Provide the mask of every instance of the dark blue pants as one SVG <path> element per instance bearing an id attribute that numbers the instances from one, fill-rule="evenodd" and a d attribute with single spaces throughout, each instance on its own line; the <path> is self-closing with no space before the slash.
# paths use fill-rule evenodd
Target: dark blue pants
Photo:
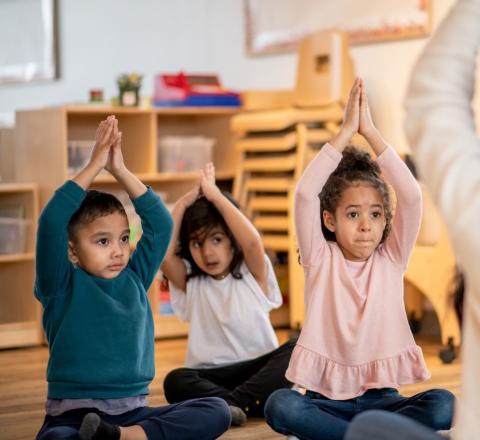
<path id="1" fill-rule="evenodd" d="M 411 419 L 398 414 L 388 412 L 379 410 L 371 410 L 361 414 L 354 418 L 349 427 L 344 440 L 445 440 L 445 437 L 443 437 L 431 429 Z"/>
<path id="2" fill-rule="evenodd" d="M 318 393 L 309 391 L 304 395 L 292 390 L 278 390 L 270 396 L 265 405 L 265 417 L 268 424 L 276 431 L 285 435 L 293 435 L 302 440 L 342 440 L 352 419 L 361 412 L 373 409 L 379 409 L 403 415 L 435 430 L 449 429 L 452 423 L 454 400 L 453 394 L 446 390 L 434 389 L 409 397 L 402 397 L 395 388 L 371 389 L 359 397 L 347 400 L 332 400 Z"/>
<path id="3" fill-rule="evenodd" d="M 126 427 L 139 424 L 144 430 L 149 440 L 206 440 L 215 439 L 224 433 L 229 428 L 231 420 L 229 409 L 225 401 L 219 398 L 206 398 L 185 401 L 181 403 L 154 408 L 150 407 L 139 408 L 120 415 L 113 416 L 102 413 L 94 409 L 81 409 L 68 411 L 58 416 L 46 416 L 43 426 L 37 436 L 37 440 L 79 440 L 78 430 L 85 414 L 96 411 L 105 422 Z"/>

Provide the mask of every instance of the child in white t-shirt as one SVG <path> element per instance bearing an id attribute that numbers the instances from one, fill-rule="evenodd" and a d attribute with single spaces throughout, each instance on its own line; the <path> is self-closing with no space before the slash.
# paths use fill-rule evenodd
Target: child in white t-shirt
<path id="1" fill-rule="evenodd" d="M 272 266 L 265 253 L 261 237 L 249 220 L 244 216 L 231 199 L 216 186 L 213 164 L 208 164 L 200 173 L 200 178 L 194 188 L 183 196 L 175 205 L 172 211 L 175 225 L 172 239 L 161 269 L 169 281 L 173 307 L 178 317 L 190 323 L 186 367 L 177 369 L 169 373 L 165 379 L 164 388 L 166 399 L 170 402 L 178 402 L 196 397 L 216 396 L 224 399 L 229 405 L 232 416 L 232 425 L 243 425 L 248 416 L 263 417 L 264 404 L 269 395 L 277 389 L 292 386 L 284 377 L 295 341 L 290 341 L 280 347 L 269 319 L 269 311 L 280 306 L 282 299 Z"/>

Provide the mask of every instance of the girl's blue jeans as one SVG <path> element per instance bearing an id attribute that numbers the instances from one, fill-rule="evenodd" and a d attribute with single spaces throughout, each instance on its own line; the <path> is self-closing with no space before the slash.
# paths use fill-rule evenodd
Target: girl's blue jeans
<path id="1" fill-rule="evenodd" d="M 453 394 L 447 390 L 433 389 L 408 397 L 401 396 L 396 389 L 389 388 L 367 390 L 362 396 L 347 400 L 332 400 L 316 392 L 308 391 L 303 395 L 294 390 L 282 389 L 272 393 L 265 405 L 265 418 L 267 422 L 275 431 L 285 435 L 293 435 L 302 440 L 342 440 L 352 419 L 361 412 L 373 409 L 379 409 L 403 415 L 435 430 L 449 429 L 452 423 L 454 400 Z"/>

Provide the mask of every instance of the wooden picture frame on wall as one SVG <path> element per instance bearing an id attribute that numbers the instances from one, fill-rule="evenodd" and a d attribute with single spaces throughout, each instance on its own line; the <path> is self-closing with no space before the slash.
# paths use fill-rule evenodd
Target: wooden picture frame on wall
<path id="1" fill-rule="evenodd" d="M 267 0 L 244 0 L 246 32 L 246 46 L 248 54 L 255 55 L 292 51 L 296 49 L 299 41 L 303 38 L 323 29 L 335 28 L 346 31 L 349 35 L 351 44 L 364 44 L 427 36 L 431 33 L 432 7 L 432 0 Z"/>

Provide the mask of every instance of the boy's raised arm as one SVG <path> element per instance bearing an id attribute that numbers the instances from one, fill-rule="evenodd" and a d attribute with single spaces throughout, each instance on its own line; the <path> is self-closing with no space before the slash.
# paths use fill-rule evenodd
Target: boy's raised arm
<path id="1" fill-rule="evenodd" d="M 148 289 L 158 269 L 167 249 L 171 234 L 172 228 L 171 216 L 159 197 L 137 178 L 125 165 L 121 147 L 122 133 L 118 131 L 118 121 L 113 117 L 112 143 L 105 161 L 104 168 L 111 173 L 127 193 L 133 202 L 136 212 L 140 216 L 142 225 L 142 236 L 130 261 L 129 265 L 141 279 L 146 289 Z"/>
<path id="2" fill-rule="evenodd" d="M 69 240 L 67 226 L 73 214 L 79 207 L 85 196 L 85 192 L 98 174 L 104 167 L 108 158 L 115 122 L 114 116 L 109 116 L 106 120 L 102 121 L 97 128 L 94 147 L 89 162 L 72 180 L 67 182 L 58 189 L 43 210 L 39 220 L 37 234 L 36 257 L 36 270 L 35 295 L 40 299 L 61 295 L 63 290 L 63 285 L 72 267 L 68 260 L 68 244 Z"/>

